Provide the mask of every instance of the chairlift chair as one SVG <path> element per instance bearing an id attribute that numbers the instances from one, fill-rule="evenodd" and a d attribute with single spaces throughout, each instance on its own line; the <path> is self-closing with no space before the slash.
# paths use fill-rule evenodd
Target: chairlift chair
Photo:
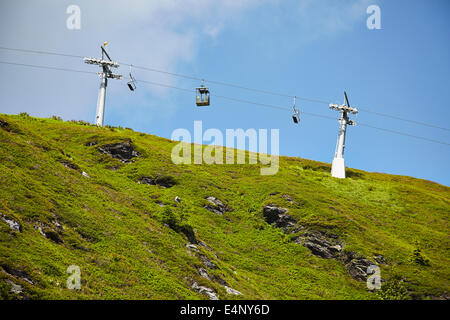
<path id="1" fill-rule="evenodd" d="M 132 65 L 130 65 L 130 70 L 129 74 L 131 82 L 130 80 L 127 84 L 130 90 L 133 91 L 136 89 L 136 81 L 132 75 L 131 71 Z"/>
<path id="2" fill-rule="evenodd" d="M 127 84 L 130 90 L 133 91 L 136 89 L 136 83 L 135 85 L 134 81 L 129 81 Z"/>
<path id="3" fill-rule="evenodd" d="M 296 98 L 297 97 L 294 97 L 294 103 L 293 107 L 294 113 L 292 117 L 293 120 L 295 124 L 298 124 L 300 120 L 299 112 L 296 108 L 295 106 Z"/>
<path id="4" fill-rule="evenodd" d="M 196 90 L 196 105 L 199 106 L 209 106 L 210 104 L 210 93 L 208 87 L 205 87 L 202 83 L 201 87 L 197 87 Z"/>

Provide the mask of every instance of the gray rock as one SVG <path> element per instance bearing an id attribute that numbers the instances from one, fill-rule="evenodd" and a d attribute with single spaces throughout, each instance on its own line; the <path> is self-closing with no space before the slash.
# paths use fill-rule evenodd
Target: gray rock
<path id="1" fill-rule="evenodd" d="M 87 173 L 83 171 L 82 174 L 83 176 L 87 178 L 91 178 Z"/>
<path id="2" fill-rule="evenodd" d="M 333 245 L 335 246 L 330 246 L 328 249 L 334 253 L 337 253 L 342 251 L 342 247 L 339 245 Z"/>
<path id="3" fill-rule="evenodd" d="M 364 258 L 356 258 L 351 261 L 347 266 L 348 271 L 351 276 L 356 280 L 361 281 L 366 281 L 368 276 L 367 272 L 367 268 L 371 265 L 376 265 L 375 263 L 371 261 Z"/>
<path id="4" fill-rule="evenodd" d="M 268 205 L 263 208 L 263 215 L 267 223 L 271 224 L 275 223 L 276 227 L 282 228 L 286 234 L 292 229 L 297 226 L 297 220 L 291 216 L 287 214 L 288 209 L 280 207 L 272 206 L 273 205 Z"/>
<path id="5" fill-rule="evenodd" d="M 73 170 L 77 170 L 80 168 L 77 165 L 67 160 L 62 160 L 64 161 L 60 161 L 60 163 L 65 167 Z"/>
<path id="6" fill-rule="evenodd" d="M 207 280 L 211 280 L 211 278 L 209 274 L 206 269 L 202 268 L 198 268 L 197 270 L 201 276 L 207 279 Z"/>
<path id="7" fill-rule="evenodd" d="M 219 210 L 214 207 L 207 205 L 205 206 L 204 207 L 204 208 L 218 215 L 223 215 L 223 211 Z"/>
<path id="8" fill-rule="evenodd" d="M 207 196 L 206 200 L 215 205 L 218 206 L 224 207 L 225 206 L 223 202 L 220 200 L 212 196 L 208 197 Z"/>
<path id="9" fill-rule="evenodd" d="M 219 300 L 218 296 L 216 294 L 213 289 L 202 286 L 199 286 L 197 282 L 193 282 L 192 286 L 193 287 L 191 288 L 200 293 L 208 296 L 210 300 Z"/>
<path id="10" fill-rule="evenodd" d="M 61 224 L 56 220 L 53 220 L 52 222 L 57 228 L 62 229 L 63 228 Z"/>
<path id="11" fill-rule="evenodd" d="M 219 215 L 223 215 L 225 212 L 230 211 L 230 208 L 220 200 L 212 196 L 206 198 L 206 200 L 212 205 L 205 205 L 204 208 L 214 213 Z"/>
<path id="12" fill-rule="evenodd" d="M 211 254 L 212 252 L 217 259 L 218 257 L 218 255 L 214 252 L 212 248 L 205 243 L 203 242 L 198 242 L 199 245 L 205 248 L 211 252 Z"/>
<path id="13" fill-rule="evenodd" d="M 192 244 L 186 244 L 186 248 L 189 250 L 196 252 L 200 252 L 200 251 L 196 245 Z"/>
<path id="14" fill-rule="evenodd" d="M 12 276 L 17 277 L 33 285 L 34 285 L 34 283 L 30 278 L 26 272 L 16 269 L 8 265 L 3 264 L 1 265 L 0 266 L 0 271 L 3 269 L 6 273 Z"/>
<path id="15" fill-rule="evenodd" d="M 17 222 L 12 219 L 2 216 L 2 220 L 7 223 L 12 230 L 15 231 L 21 232 L 22 228 L 22 226 Z"/>
<path id="16" fill-rule="evenodd" d="M 242 295 L 242 293 L 238 291 L 227 286 L 224 286 L 226 290 L 227 293 L 231 295 Z"/>
<path id="17" fill-rule="evenodd" d="M 294 201 L 291 196 L 287 194 L 283 194 L 282 197 L 284 199 L 291 203 L 295 202 Z"/>
<path id="18" fill-rule="evenodd" d="M 107 154 L 114 158 L 119 159 L 122 163 L 127 163 L 131 162 L 132 158 L 135 157 L 139 156 L 139 153 L 135 151 L 132 145 L 131 140 L 128 140 L 128 141 L 110 144 L 105 145 L 98 147 L 98 150 L 103 154 Z"/>
<path id="19" fill-rule="evenodd" d="M 42 236 L 46 237 L 46 236 L 41 227 L 39 226 L 37 227 L 35 227 L 39 232 Z"/>
<path id="20" fill-rule="evenodd" d="M 354 252 L 349 252 L 343 251 L 342 243 L 339 240 L 338 236 L 318 231 L 309 230 L 292 240 L 296 243 L 301 244 L 310 250 L 312 254 L 325 259 L 334 259 L 340 261 L 346 266 L 351 277 L 358 281 L 364 281 L 368 278 L 367 269 L 370 265 L 376 265 L 375 263 L 358 255 Z M 263 215 L 267 223 L 274 224 L 278 227 L 283 229 L 285 233 L 290 233 L 297 232 L 303 228 L 299 226 L 297 220 L 287 214 L 289 209 L 268 205 L 263 208 Z M 386 263 L 382 255 L 377 255 L 373 258 L 379 263 Z"/>
<path id="21" fill-rule="evenodd" d="M 63 243 L 63 241 L 58 233 L 52 230 L 46 230 L 45 232 L 44 230 L 45 236 L 45 237 L 56 243 Z"/>
<path id="22" fill-rule="evenodd" d="M 63 243 L 63 241 L 60 236 L 57 232 L 50 229 L 46 226 L 44 226 L 44 230 L 41 226 L 35 226 L 35 229 L 37 229 L 41 235 L 47 238 L 56 243 Z"/>
<path id="23" fill-rule="evenodd" d="M 205 266 L 211 269 L 216 269 L 217 267 L 211 260 L 204 255 L 200 255 L 200 257 L 202 261 Z"/>
<path id="24" fill-rule="evenodd" d="M 0 127 L 5 128 L 7 128 L 9 125 L 9 123 L 5 121 L 1 120 L 0 121 Z"/>
<path id="25" fill-rule="evenodd" d="M 380 264 L 387 265 L 387 263 L 383 255 L 377 254 L 374 257 L 375 261 Z"/>
<path id="26" fill-rule="evenodd" d="M 333 254 L 330 251 L 327 246 L 323 246 L 319 244 L 309 241 L 305 241 L 304 244 L 304 246 L 310 250 L 313 254 L 322 258 L 328 259 L 333 258 Z"/>
<path id="27" fill-rule="evenodd" d="M 140 184 L 154 185 L 158 185 L 165 188 L 169 188 L 177 184 L 176 180 L 173 177 L 169 176 L 160 176 L 156 175 L 158 176 L 152 177 L 154 178 L 145 176 L 136 182 Z"/>
<path id="28" fill-rule="evenodd" d="M 9 280 L 6 280 L 7 283 L 11 285 L 10 293 L 15 294 L 21 294 L 23 291 L 23 289 L 21 285 L 18 285 L 13 282 Z"/>
<path id="29" fill-rule="evenodd" d="M 141 179 L 136 182 L 139 184 L 156 185 L 156 182 L 155 184 L 154 179 L 147 177 L 142 177 Z"/>
<path id="30" fill-rule="evenodd" d="M 280 219 L 280 215 L 281 215 L 285 214 L 288 210 L 289 209 L 274 206 L 270 205 L 266 205 L 268 206 L 263 207 L 263 214 L 267 223 L 271 224 L 278 221 Z"/>
<path id="31" fill-rule="evenodd" d="M 96 141 L 90 141 L 85 144 L 87 146 L 94 146 L 98 144 L 98 142 Z"/>

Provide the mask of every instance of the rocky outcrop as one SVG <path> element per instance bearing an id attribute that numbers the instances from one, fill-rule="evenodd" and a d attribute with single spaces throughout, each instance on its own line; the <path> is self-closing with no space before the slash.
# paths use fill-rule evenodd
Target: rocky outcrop
<path id="1" fill-rule="evenodd" d="M 200 255 L 200 257 L 204 265 L 208 268 L 212 269 L 216 269 L 217 267 L 211 260 L 204 255 Z"/>
<path id="2" fill-rule="evenodd" d="M 283 194 L 281 197 L 291 203 L 294 203 L 294 201 L 291 196 L 287 194 Z"/>
<path id="3" fill-rule="evenodd" d="M 186 236 L 190 243 L 195 244 L 197 244 L 197 239 L 196 239 L 194 230 L 191 227 L 182 225 L 178 227 L 178 230 L 174 230 L 182 233 Z"/>
<path id="4" fill-rule="evenodd" d="M 3 216 L 1 218 L 5 223 L 9 225 L 9 227 L 14 231 L 22 232 L 22 227 L 20 223 L 17 222 L 10 218 Z"/>
<path id="5" fill-rule="evenodd" d="M 201 286 L 196 282 L 194 281 L 191 287 L 197 292 L 205 295 L 209 297 L 210 300 L 220 300 L 213 289 L 202 286 Z"/>
<path id="6" fill-rule="evenodd" d="M 137 183 L 142 184 L 152 185 L 156 185 L 160 186 L 164 188 L 168 188 L 172 187 L 177 184 L 177 183 L 176 179 L 171 176 L 165 175 L 158 175 L 154 177 L 150 177 L 146 176 L 140 178 L 137 182 Z M 181 201 L 181 199 L 177 197 L 180 201 Z M 179 202 L 176 200 L 175 200 L 175 201 Z"/>
<path id="7" fill-rule="evenodd" d="M 209 274 L 206 269 L 202 268 L 197 268 L 197 270 L 202 277 L 206 278 L 206 279 L 211 281 L 211 278 Z"/>
<path id="8" fill-rule="evenodd" d="M 16 126 L 11 124 L 4 120 L 0 119 L 0 129 L 2 129 L 8 132 L 19 133 L 20 133 L 20 129 L 19 131 Z"/>
<path id="9" fill-rule="evenodd" d="M 94 146 L 98 144 L 98 142 L 94 140 L 95 141 L 89 141 L 84 145 L 87 146 Z"/>
<path id="10" fill-rule="evenodd" d="M 88 175 L 90 174 L 87 174 L 84 170 L 82 173 L 82 176 L 88 178 L 92 178 Z"/>
<path id="11" fill-rule="evenodd" d="M 387 265 L 388 265 L 388 264 L 383 255 L 377 254 L 375 254 L 374 257 L 375 261 L 380 264 Z"/>
<path id="12" fill-rule="evenodd" d="M 0 264 L 1 269 L 9 275 L 19 279 L 27 282 L 30 284 L 34 285 L 34 282 L 32 281 L 30 276 L 25 272 L 21 270 L 17 269 L 5 264 Z"/>
<path id="13" fill-rule="evenodd" d="M 54 242 L 60 244 L 58 243 L 63 243 L 63 241 L 57 232 L 56 232 L 52 230 L 44 230 L 45 236 L 47 238 Z"/>
<path id="14" fill-rule="evenodd" d="M 57 227 L 57 230 L 59 230 L 59 232 L 52 229 L 52 228 L 40 222 L 35 226 L 36 231 L 37 229 L 41 235 L 57 244 L 63 243 L 63 241 L 61 238 L 59 233 L 62 229 L 61 227 Z"/>
<path id="15" fill-rule="evenodd" d="M 0 119 L 0 127 L 4 129 L 5 129 L 9 126 L 8 122 L 5 121 Z"/>
<path id="16" fill-rule="evenodd" d="M 368 276 L 368 275 L 367 271 L 369 266 L 373 265 L 377 265 L 375 263 L 362 257 L 358 257 L 356 258 L 351 260 L 346 266 L 350 275 L 356 280 L 361 281 L 366 281 Z"/>
<path id="17" fill-rule="evenodd" d="M 200 251 L 196 245 L 189 243 L 190 244 L 186 244 L 186 248 L 190 251 L 196 252 L 200 252 Z"/>
<path id="18" fill-rule="evenodd" d="M 200 241 L 199 240 L 198 245 L 199 245 L 205 248 L 209 251 L 217 258 L 218 258 L 218 255 L 214 252 L 212 248 L 205 243 Z"/>
<path id="19" fill-rule="evenodd" d="M 108 144 L 98 147 L 98 150 L 103 154 L 107 154 L 114 158 L 118 159 L 123 163 L 127 163 L 131 162 L 132 158 L 139 156 L 139 152 L 135 151 L 130 140 L 127 141 L 117 143 L 109 144 Z"/>
<path id="20" fill-rule="evenodd" d="M 9 280 L 4 281 L 9 284 L 11 286 L 10 291 L 10 293 L 17 295 L 21 294 L 23 293 L 23 289 L 21 285 L 18 285 L 13 282 Z"/>
<path id="21" fill-rule="evenodd" d="M 313 254 L 322 258 L 328 259 L 335 258 L 342 252 L 342 246 L 335 239 L 331 238 L 325 234 L 317 231 L 306 231 L 300 236 L 295 239 L 294 238 L 294 242 L 301 244 L 310 249 Z"/>
<path id="22" fill-rule="evenodd" d="M 205 199 L 210 203 L 206 205 L 205 204 L 204 208 L 216 214 L 221 215 L 228 211 L 231 211 L 231 209 L 225 204 L 223 202 L 217 198 L 212 196 L 210 196 Z"/>
<path id="23" fill-rule="evenodd" d="M 297 225 L 297 220 L 287 214 L 288 209 L 280 207 L 272 206 L 273 205 L 268 205 L 263 208 L 263 215 L 267 223 L 271 224 L 275 224 L 276 227 L 281 228 L 287 233 L 293 228 Z"/>
<path id="24" fill-rule="evenodd" d="M 343 251 L 344 245 L 337 236 L 323 232 L 313 230 L 309 230 L 303 227 L 298 225 L 298 221 L 294 218 L 287 214 L 289 209 L 268 205 L 263 208 L 263 215 L 267 223 L 272 224 L 281 229 L 288 234 L 294 234 L 300 230 L 303 232 L 297 237 L 293 238 L 294 242 L 302 245 L 309 249 L 315 256 L 326 259 L 334 259 L 342 262 L 346 267 L 351 277 L 358 281 L 364 281 L 368 278 L 367 269 L 370 265 L 375 265 L 377 264 L 353 252 Z M 380 254 L 377 259 L 381 259 Z"/>
<path id="25" fill-rule="evenodd" d="M 224 289 L 225 287 L 227 293 L 231 295 L 242 295 L 242 293 L 234 289 L 227 286 L 224 286 Z"/>
<path id="26" fill-rule="evenodd" d="M 205 268 L 197 266 L 195 268 L 200 276 L 210 281 L 216 282 L 225 288 L 226 292 L 230 295 L 242 295 L 242 293 L 230 287 L 226 281 L 219 276 L 215 274 L 210 274 L 207 269 L 214 270 L 219 269 L 216 264 L 205 255 L 201 253 L 201 252 L 198 246 L 193 244 L 187 244 L 186 247 L 189 251 L 194 253 L 198 257 L 201 259 L 203 264 Z M 216 300 L 217 296 L 213 290 L 206 287 L 200 287 L 195 281 L 192 288 L 198 292 L 209 296 L 211 300 Z M 213 250 L 203 242 L 199 242 L 199 245 L 209 250 L 217 257 Z"/>
<path id="27" fill-rule="evenodd" d="M 67 160 L 61 160 L 60 162 L 64 167 L 74 170 L 79 170 L 79 167 L 75 164 Z"/>

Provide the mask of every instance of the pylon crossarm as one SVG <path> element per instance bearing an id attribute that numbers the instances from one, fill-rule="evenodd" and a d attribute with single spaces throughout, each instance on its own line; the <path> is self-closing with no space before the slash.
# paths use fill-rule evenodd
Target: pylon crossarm
<path id="1" fill-rule="evenodd" d="M 89 58 L 84 58 L 83 61 L 88 64 L 93 64 L 98 65 L 111 67 L 118 68 L 119 66 L 119 64 L 117 62 L 104 60 L 103 59 Z"/>
<path id="2" fill-rule="evenodd" d="M 123 79 L 122 75 L 121 75 L 110 73 L 107 72 L 106 75 L 107 78 L 118 79 L 116 80 L 121 80 Z M 98 72 L 97 74 L 101 77 L 103 76 L 103 72 Z"/>
<path id="3" fill-rule="evenodd" d="M 329 107 L 331 109 L 343 112 L 343 111 L 348 112 L 353 114 L 357 114 L 358 113 L 358 109 L 357 108 L 349 107 L 345 106 L 347 105 L 330 104 Z"/>

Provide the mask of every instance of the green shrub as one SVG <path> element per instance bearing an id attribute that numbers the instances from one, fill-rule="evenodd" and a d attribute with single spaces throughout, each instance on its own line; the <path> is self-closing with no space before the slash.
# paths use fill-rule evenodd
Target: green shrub
<path id="1" fill-rule="evenodd" d="M 416 248 L 414 249 L 413 254 L 411 258 L 411 261 L 416 264 L 418 264 L 424 266 L 430 266 L 430 259 L 425 256 L 420 249 L 418 241 L 416 241 Z"/>
<path id="2" fill-rule="evenodd" d="M 175 230 L 177 230 L 179 226 L 179 220 L 175 213 L 169 208 L 167 207 L 166 206 L 161 214 L 161 222 L 166 224 L 171 228 Z"/>
<path id="3" fill-rule="evenodd" d="M 382 300 L 408 300 L 408 292 L 400 276 L 394 275 L 390 280 L 383 284 L 381 289 L 376 292 L 377 297 Z"/>
<path id="4" fill-rule="evenodd" d="M 11 300 L 14 298 L 10 294 L 11 285 L 7 283 L 4 281 L 0 281 L 0 300 Z"/>
<path id="5" fill-rule="evenodd" d="M 191 243 L 197 243 L 194 232 L 193 227 L 183 220 L 183 218 L 174 213 L 169 207 L 165 207 L 161 214 L 161 222 L 166 224 L 173 230 L 178 233 L 181 233 L 185 235 Z"/>

